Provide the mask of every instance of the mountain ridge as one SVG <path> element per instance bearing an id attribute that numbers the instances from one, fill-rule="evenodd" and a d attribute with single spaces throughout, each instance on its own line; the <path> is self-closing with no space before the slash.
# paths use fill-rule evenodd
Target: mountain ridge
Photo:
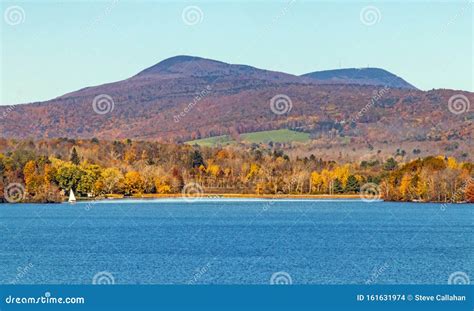
<path id="1" fill-rule="evenodd" d="M 301 75 L 301 77 L 306 77 L 322 83 L 331 84 L 353 84 L 366 85 L 385 86 L 409 89 L 418 89 L 400 77 L 384 69 L 380 68 L 369 67 L 367 68 L 346 68 L 329 70 L 317 71 Z"/>
<path id="2" fill-rule="evenodd" d="M 136 74 L 133 78 L 156 74 L 161 75 L 191 75 L 234 74 L 241 75 L 266 72 L 293 78 L 295 82 L 306 83 L 341 84 L 373 85 L 412 89 L 418 89 L 400 77 L 382 68 L 353 68 L 333 69 L 311 72 L 300 75 L 296 75 L 284 72 L 262 69 L 247 65 L 226 63 L 221 61 L 194 56 L 186 55 L 178 55 L 161 61 L 156 64 L 145 69 Z M 304 78 L 298 81 L 297 77 Z"/>
<path id="3" fill-rule="evenodd" d="M 98 88 L 105 87 L 112 84 L 119 85 L 128 81 L 143 81 L 138 84 L 143 84 L 152 79 L 158 80 L 177 79 L 184 79 L 194 77 L 206 77 L 208 82 L 211 83 L 216 80 L 222 80 L 234 76 L 240 79 L 244 78 L 248 78 L 275 83 L 319 84 L 338 85 L 385 86 L 395 88 L 418 89 L 406 81 L 384 69 L 376 68 L 370 68 L 384 73 L 385 79 L 382 81 L 377 81 L 376 77 L 367 78 L 358 80 L 353 77 L 345 77 L 337 74 L 340 73 L 347 74 L 345 73 L 356 70 L 363 71 L 366 69 L 349 68 L 325 70 L 312 72 L 301 75 L 296 75 L 279 71 L 275 71 L 263 69 L 247 65 L 237 64 L 232 64 L 221 61 L 196 56 L 186 55 L 178 55 L 163 60 L 149 67 L 126 79 L 102 84 L 94 86 L 90 86 L 66 93 L 55 98 L 65 98 L 74 96 L 79 92 L 93 92 Z M 331 74 L 331 79 L 326 78 Z"/>
<path id="4" fill-rule="evenodd" d="M 390 146 L 408 141 L 424 141 L 429 147 L 434 141 L 449 145 L 448 141 L 456 140 L 459 146 L 472 142 L 474 130 L 472 111 L 456 115 L 448 109 L 449 98 L 461 94 L 474 103 L 474 93 L 450 90 L 421 91 L 413 88 L 383 87 L 371 84 L 345 83 L 330 84 L 308 78 L 242 65 L 235 65 L 199 58 L 183 56 L 158 63 L 125 80 L 84 88 L 47 101 L 10 107 L 0 105 L 0 133 L 3 138 L 28 138 L 37 139 L 66 137 L 73 138 L 125 139 L 156 140 L 168 142 L 181 142 L 208 137 L 287 128 L 309 133 L 313 141 L 329 140 L 329 142 L 349 139 L 354 145 L 380 142 Z M 97 111 L 97 97 L 103 101 L 105 95 L 107 105 L 105 111 Z M 282 98 L 287 101 L 283 111 L 275 109 Z"/>

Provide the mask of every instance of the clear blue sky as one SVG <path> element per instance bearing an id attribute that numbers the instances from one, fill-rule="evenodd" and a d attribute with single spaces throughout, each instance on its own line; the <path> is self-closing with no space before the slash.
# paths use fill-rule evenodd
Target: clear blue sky
<path id="1" fill-rule="evenodd" d="M 449 2 L 377 1 L 372 2 L 346 1 L 331 2 L 297 1 L 293 3 L 261 1 L 196 1 L 192 2 L 148 1 L 41 1 L 13 2 L 0 0 L 2 16 L 1 27 L 1 104 L 14 104 L 46 100 L 85 87 L 124 79 L 168 57 L 184 54 L 198 56 L 296 74 L 341 67 L 380 67 L 395 73 L 421 89 L 448 88 L 473 91 L 473 4 L 466 1 Z M 195 25 L 188 25 L 182 20 L 183 9 L 190 5 L 197 5 L 203 14 Z M 369 5 L 375 6 L 380 13 L 378 22 L 373 25 L 365 25 L 360 18 L 361 9 Z M 21 6 L 25 13 L 22 23 L 15 25 L 8 24 L 4 12 L 13 5 Z"/>

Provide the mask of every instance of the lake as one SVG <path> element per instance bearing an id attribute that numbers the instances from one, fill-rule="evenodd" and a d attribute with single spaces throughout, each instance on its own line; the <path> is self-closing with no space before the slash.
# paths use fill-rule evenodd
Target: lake
<path id="1" fill-rule="evenodd" d="M 190 203 L 179 199 L 162 199 L 158 200 L 111 200 L 92 203 L 82 202 L 75 204 L 0 204 L 0 282 L 20 284 L 79 284 L 104 283 L 129 284 L 267 284 L 271 282 L 301 284 L 446 284 L 453 273 L 461 271 L 472 278 L 474 270 L 473 254 L 474 204 L 452 204 L 448 205 L 420 203 L 366 202 L 355 200 L 298 200 L 206 199 Z"/>

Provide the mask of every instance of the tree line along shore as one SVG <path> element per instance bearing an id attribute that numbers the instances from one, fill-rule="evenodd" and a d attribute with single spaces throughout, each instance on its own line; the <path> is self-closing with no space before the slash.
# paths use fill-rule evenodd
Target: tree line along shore
<path id="1" fill-rule="evenodd" d="M 0 202 L 63 202 L 72 189 L 78 198 L 131 197 L 165 197 L 188 196 L 218 197 L 307 198 L 365 198 L 395 201 L 444 202 L 474 202 L 474 164 L 470 162 L 461 162 L 454 158 L 436 155 L 406 161 L 395 156 L 383 159 L 376 158 L 355 163 L 341 160 L 323 159 L 314 154 L 303 156 L 290 157 L 276 144 L 254 144 L 246 146 L 208 147 L 126 140 L 111 141 L 62 139 L 54 139 L 38 141 L 0 139 Z"/>

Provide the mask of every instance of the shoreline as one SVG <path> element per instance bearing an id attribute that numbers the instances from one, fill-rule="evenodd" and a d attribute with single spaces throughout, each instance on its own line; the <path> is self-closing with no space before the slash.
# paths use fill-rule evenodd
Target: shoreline
<path id="1" fill-rule="evenodd" d="M 208 193 L 201 196 L 198 195 L 194 196 L 184 196 L 180 193 L 174 194 L 145 194 L 128 196 L 116 194 L 111 194 L 100 197 L 92 198 L 77 198 L 77 201 L 93 201 L 104 200 L 151 199 L 168 199 L 191 198 L 195 197 L 202 199 L 218 199 L 222 198 L 233 199 L 271 199 L 275 200 L 286 199 L 302 199 L 335 200 L 339 199 L 360 200 L 364 199 L 358 194 L 339 194 L 335 195 L 323 194 L 313 194 L 315 195 L 305 194 L 301 195 L 295 194 L 277 194 L 279 195 L 264 194 L 260 195 L 256 194 L 246 194 L 224 193 Z M 387 200 L 380 198 L 372 201 L 385 202 L 412 203 L 419 203 L 423 204 L 425 203 L 448 204 L 470 204 L 470 202 L 454 202 L 432 201 L 397 201 Z"/>
<path id="2" fill-rule="evenodd" d="M 264 194 L 260 195 L 254 194 L 245 194 L 223 193 L 208 193 L 200 195 L 190 196 L 185 196 L 180 193 L 178 194 L 147 194 L 127 196 L 121 195 L 107 195 L 99 199 L 106 199 L 110 200 L 119 199 L 163 199 L 186 198 L 195 198 L 210 199 L 228 198 L 259 199 L 276 199 L 274 200 L 283 199 L 359 199 L 361 198 L 358 194 L 324 195 L 326 194 L 316 195 L 306 195 L 284 194 L 273 195 L 269 194 Z M 78 201 L 94 200 L 95 199 L 89 198 L 78 198 Z"/>
<path id="3" fill-rule="evenodd" d="M 256 194 L 244 194 L 222 193 L 205 193 L 201 196 L 196 196 L 202 198 L 239 198 L 262 199 L 325 199 L 323 198 L 332 199 L 353 199 L 360 198 L 360 194 L 323 195 L 306 195 L 284 194 L 270 195 L 272 194 L 264 194 L 260 195 Z M 175 198 L 186 197 L 181 194 L 147 194 L 146 195 L 134 196 L 129 197 L 131 198 Z"/>
<path id="4" fill-rule="evenodd" d="M 358 194 L 339 194 L 335 195 L 323 194 L 279 194 L 275 195 L 267 194 L 246 194 L 224 193 L 208 193 L 200 195 L 195 195 L 185 196 L 179 192 L 174 194 L 140 194 L 129 196 L 118 194 L 109 194 L 92 198 L 84 197 L 76 197 L 77 202 L 90 202 L 97 201 L 118 200 L 151 199 L 174 199 L 185 198 L 214 199 L 255 199 L 278 200 L 292 199 L 297 200 L 313 199 L 318 200 L 345 200 L 358 200 L 362 201 L 364 199 Z M 379 202 L 417 203 L 454 204 L 470 204 L 470 202 L 453 202 L 431 201 L 398 201 L 386 200 L 382 198 L 378 198 L 373 200 Z M 54 204 L 69 203 L 66 197 L 63 201 L 51 202 L 27 201 L 16 203 L 35 204 Z M 4 202 L 0 201 L 0 204 L 9 202 Z"/>

